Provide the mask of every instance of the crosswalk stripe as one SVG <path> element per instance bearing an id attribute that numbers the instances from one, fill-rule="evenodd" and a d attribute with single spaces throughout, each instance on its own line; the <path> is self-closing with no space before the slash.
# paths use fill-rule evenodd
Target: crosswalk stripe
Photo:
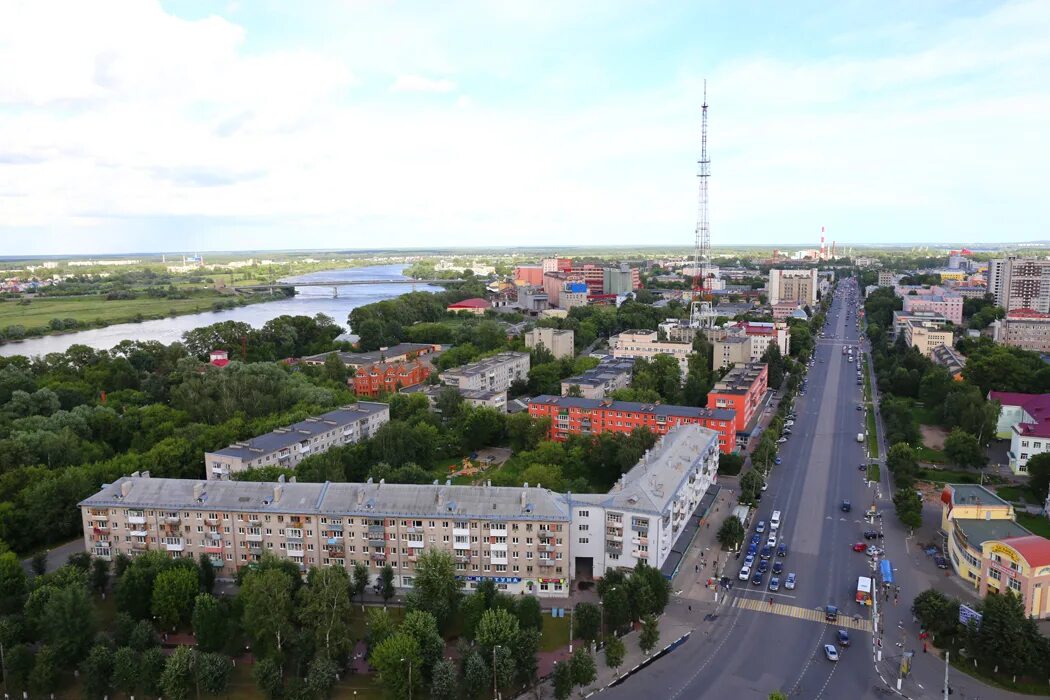
<path id="1" fill-rule="evenodd" d="M 852 617 L 841 614 L 835 623 L 826 623 L 823 610 L 817 610 L 781 603 L 775 603 L 771 606 L 765 601 L 742 597 L 736 597 L 733 602 L 734 607 L 760 612 L 779 615 L 851 629 L 871 633 L 871 621 L 866 618 L 856 620 Z"/>

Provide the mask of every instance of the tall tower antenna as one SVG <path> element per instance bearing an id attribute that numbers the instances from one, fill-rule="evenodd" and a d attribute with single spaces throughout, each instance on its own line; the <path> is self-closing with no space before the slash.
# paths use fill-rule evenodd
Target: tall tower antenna
<path id="1" fill-rule="evenodd" d="M 710 235 L 708 207 L 708 183 L 710 175 L 710 162 L 707 152 L 707 135 L 708 105 L 706 97 L 706 78 L 704 84 L 704 97 L 702 107 L 701 140 L 701 154 L 698 163 L 699 192 L 698 201 L 698 213 L 695 234 L 695 244 L 693 266 L 694 277 L 693 282 L 693 300 L 691 306 L 690 325 L 694 327 L 712 327 L 715 317 L 711 308 L 711 289 L 709 289 Z"/>

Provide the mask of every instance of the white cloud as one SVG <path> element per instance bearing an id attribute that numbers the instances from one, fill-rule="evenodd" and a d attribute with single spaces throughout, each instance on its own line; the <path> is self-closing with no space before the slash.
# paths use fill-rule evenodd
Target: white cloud
<path id="1" fill-rule="evenodd" d="M 447 93 L 455 91 L 456 85 L 453 81 L 446 79 L 433 79 L 415 75 L 401 75 L 390 85 L 390 92 Z"/>

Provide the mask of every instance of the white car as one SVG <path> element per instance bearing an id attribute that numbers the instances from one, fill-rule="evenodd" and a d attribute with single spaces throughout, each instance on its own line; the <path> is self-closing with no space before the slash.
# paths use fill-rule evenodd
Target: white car
<path id="1" fill-rule="evenodd" d="M 745 564 L 741 569 L 738 576 L 739 580 L 745 581 L 749 579 L 751 574 L 751 567 Z"/>
<path id="2" fill-rule="evenodd" d="M 744 565 L 745 567 L 749 567 L 753 565 L 755 557 L 756 556 L 752 554 L 748 554 L 745 558 Z"/>
<path id="3" fill-rule="evenodd" d="M 829 661 L 836 662 L 839 660 L 839 655 L 837 650 L 835 646 L 831 644 L 824 644 L 824 652 L 826 657 Z"/>
<path id="4" fill-rule="evenodd" d="M 771 547 L 775 547 L 777 543 L 777 536 L 775 532 L 770 532 L 769 536 L 768 536 L 766 544 Z"/>

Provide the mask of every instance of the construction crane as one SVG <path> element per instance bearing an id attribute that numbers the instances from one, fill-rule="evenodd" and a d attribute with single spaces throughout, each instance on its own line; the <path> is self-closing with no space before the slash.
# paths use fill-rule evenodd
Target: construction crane
<path id="1" fill-rule="evenodd" d="M 693 264 L 693 296 L 690 308 L 690 326 L 696 328 L 705 328 L 713 326 L 715 318 L 711 305 L 712 295 L 709 280 L 711 276 L 709 268 L 711 246 L 708 209 L 708 182 L 710 175 L 710 162 L 707 152 L 707 128 L 708 110 L 705 79 L 704 84 L 704 98 L 702 106 L 701 141 L 701 154 L 698 163 L 699 192 L 698 201 L 698 212 L 695 233 L 695 244 Z"/>

